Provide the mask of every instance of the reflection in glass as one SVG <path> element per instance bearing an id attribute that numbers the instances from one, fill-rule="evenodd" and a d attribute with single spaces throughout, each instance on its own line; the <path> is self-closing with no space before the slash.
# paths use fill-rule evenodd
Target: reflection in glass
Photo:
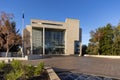
<path id="1" fill-rule="evenodd" d="M 45 54 L 64 54 L 65 45 L 65 41 L 64 37 L 65 33 L 65 30 L 61 30 L 51 29 L 45 29 L 45 40 L 44 38 L 45 42 Z M 33 54 L 43 54 L 43 29 L 41 28 L 33 28 L 32 31 L 32 42 Z"/>
<path id="2" fill-rule="evenodd" d="M 33 50 L 33 54 L 42 54 L 43 52 L 42 48 L 43 50 L 42 44 L 43 46 L 43 42 L 42 39 L 43 41 L 42 37 L 43 38 L 42 34 L 43 36 L 42 32 L 43 34 L 42 29 L 39 29 L 33 28 L 32 33 L 32 42 Z"/>
<path id="3" fill-rule="evenodd" d="M 47 29 L 45 32 L 45 53 L 48 54 L 64 54 L 65 43 L 64 45 L 65 42 L 64 39 L 64 31 L 62 30 L 55 30 Z"/>

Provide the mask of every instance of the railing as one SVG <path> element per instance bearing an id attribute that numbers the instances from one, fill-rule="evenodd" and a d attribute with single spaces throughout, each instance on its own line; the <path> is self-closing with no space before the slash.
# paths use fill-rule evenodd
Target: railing
<path id="1" fill-rule="evenodd" d="M 20 52 L 9 52 L 8 55 L 8 57 L 22 57 L 22 53 Z M 5 57 L 6 53 L 7 52 L 0 52 L 0 57 Z"/>

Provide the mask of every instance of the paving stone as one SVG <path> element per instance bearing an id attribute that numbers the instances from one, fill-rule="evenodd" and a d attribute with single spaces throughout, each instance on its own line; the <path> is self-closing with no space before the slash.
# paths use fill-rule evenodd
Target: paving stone
<path id="1" fill-rule="evenodd" d="M 65 80 L 74 80 L 75 78 L 69 75 L 64 78 L 62 79 Z"/>
<path id="2" fill-rule="evenodd" d="M 100 78 L 95 76 L 91 76 L 86 79 L 87 80 L 103 80 Z"/>
<path id="3" fill-rule="evenodd" d="M 33 60 L 23 61 L 24 64 L 29 64 L 36 65 L 40 63 L 38 62 L 45 62 L 45 65 L 58 68 L 63 69 L 69 70 L 70 72 L 77 73 L 84 73 L 98 75 L 104 75 L 108 76 L 112 78 L 112 77 L 120 79 L 120 67 L 117 66 L 120 66 L 120 59 L 111 59 L 103 58 L 87 57 L 83 57 L 73 56 L 69 56 L 67 57 L 56 57 L 46 58 L 38 60 Z M 107 80 L 106 77 L 105 80 Z"/>
<path id="4" fill-rule="evenodd" d="M 82 76 L 79 76 L 79 77 L 74 80 L 86 80 L 86 78 Z"/>
<path id="5" fill-rule="evenodd" d="M 62 80 L 69 74 L 67 73 L 59 73 L 58 75 L 60 78 Z"/>
<path id="6" fill-rule="evenodd" d="M 102 80 L 113 80 L 110 78 L 105 78 Z"/>
<path id="7" fill-rule="evenodd" d="M 75 80 L 78 76 L 79 78 L 79 75 L 78 74 L 74 74 L 72 73 L 68 75 L 72 76 Z"/>
<path id="8" fill-rule="evenodd" d="M 90 77 L 89 76 L 89 75 L 82 74 L 79 76 L 86 78 Z"/>

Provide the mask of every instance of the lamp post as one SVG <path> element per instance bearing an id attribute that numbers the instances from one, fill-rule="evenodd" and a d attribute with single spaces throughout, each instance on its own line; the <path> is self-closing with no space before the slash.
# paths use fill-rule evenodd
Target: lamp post
<path id="1" fill-rule="evenodd" d="M 24 57 L 24 50 L 23 52 L 24 48 L 24 41 L 23 37 L 24 25 L 24 13 L 23 11 L 22 18 L 22 29 L 23 27 L 22 34 L 22 48 L 21 53 L 22 51 L 22 57 Z"/>

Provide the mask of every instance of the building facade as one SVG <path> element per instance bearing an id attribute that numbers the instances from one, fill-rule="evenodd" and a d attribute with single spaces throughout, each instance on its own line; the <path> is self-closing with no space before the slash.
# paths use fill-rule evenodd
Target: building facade
<path id="1" fill-rule="evenodd" d="M 26 27 L 23 32 L 24 49 L 24 53 L 27 54 L 41 54 L 45 55 L 48 54 L 62 54 L 69 55 L 73 54 L 81 52 L 80 51 L 81 34 L 81 30 L 79 26 L 79 20 L 73 19 L 66 19 L 66 21 L 64 22 L 51 21 L 45 20 L 40 20 L 32 19 L 31 22 L 31 24 L 26 26 Z"/>

